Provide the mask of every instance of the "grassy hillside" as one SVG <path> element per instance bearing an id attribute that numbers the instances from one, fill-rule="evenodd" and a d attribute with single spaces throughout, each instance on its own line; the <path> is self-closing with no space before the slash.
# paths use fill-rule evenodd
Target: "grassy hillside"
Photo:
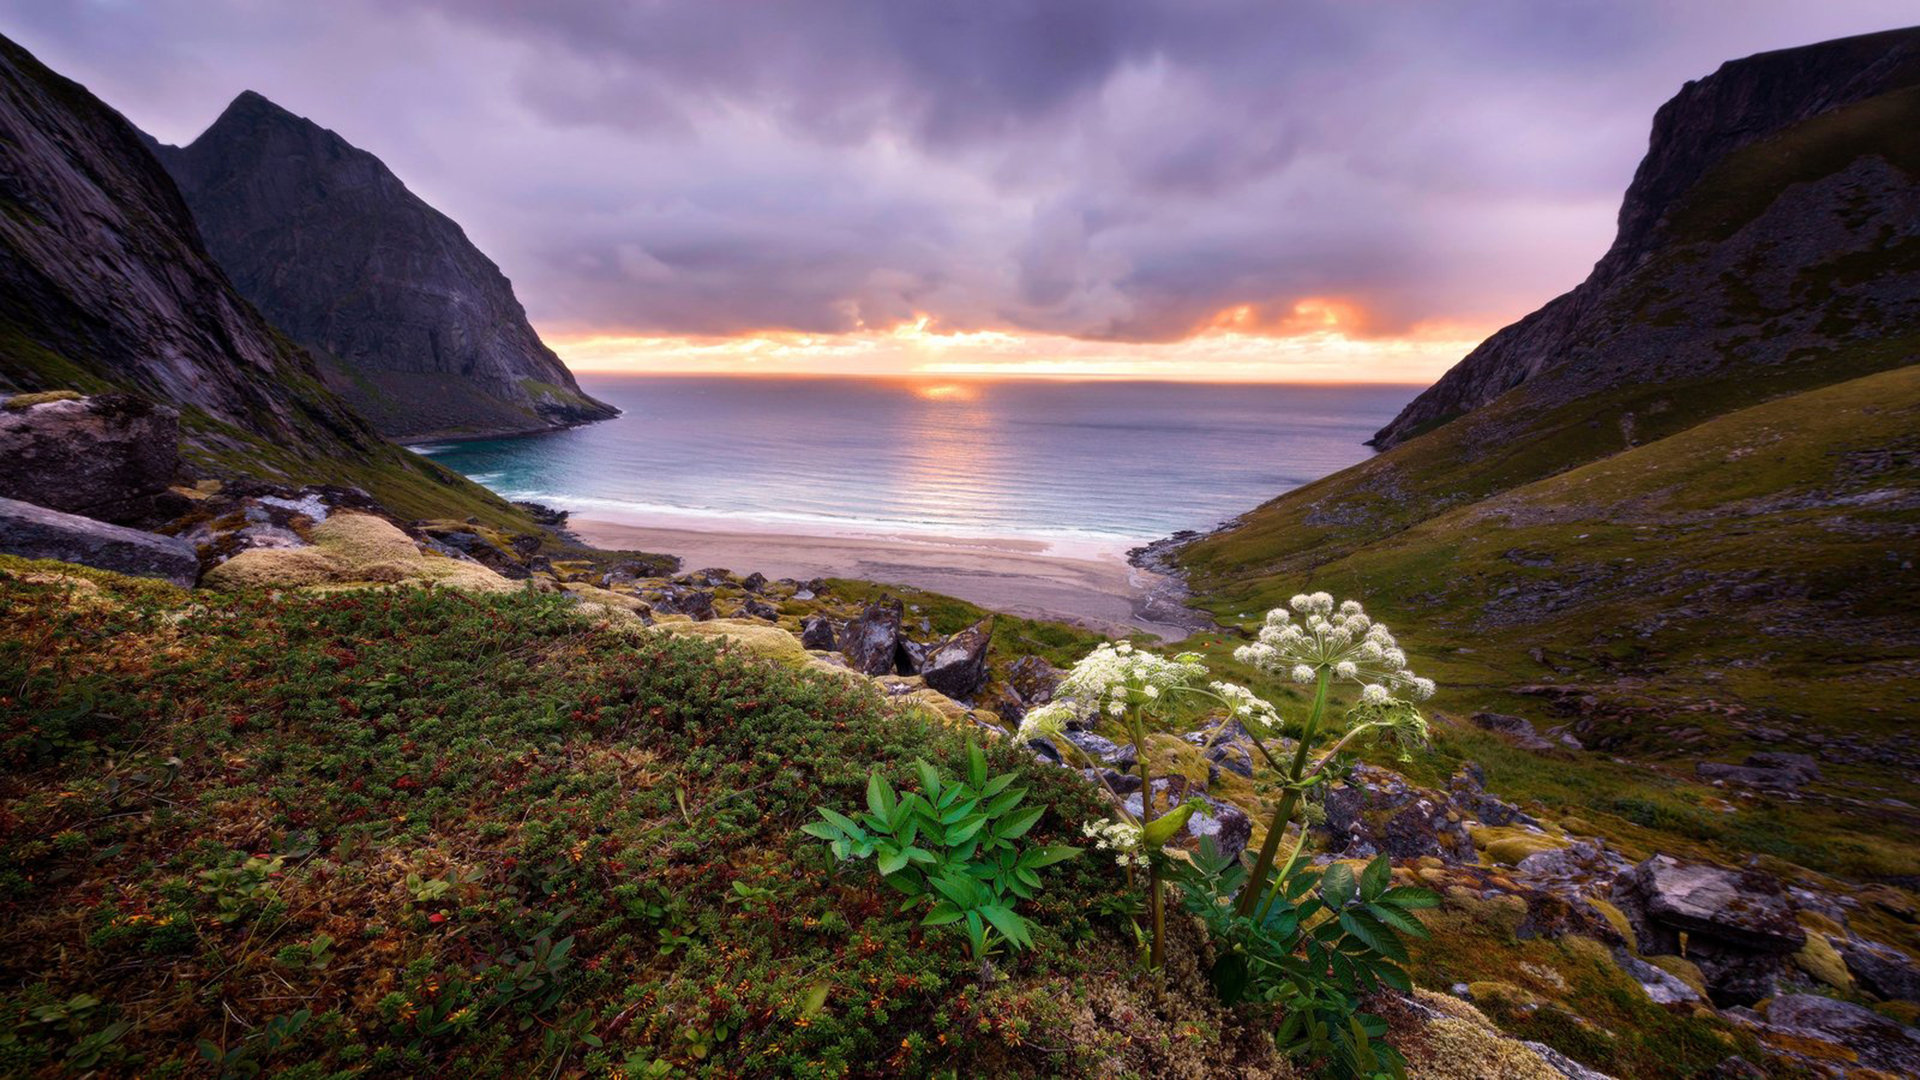
<path id="1" fill-rule="evenodd" d="M 1484 708 L 1584 723 L 1584 739 L 1641 764 L 1624 767 L 1594 753 L 1567 764 L 1501 748 L 1496 740 L 1461 734 L 1460 743 L 1489 758 L 1490 788 L 1586 811 L 1649 843 L 1705 844 L 1728 858 L 1759 850 L 1842 874 L 1920 873 L 1920 815 L 1881 800 L 1919 801 L 1907 726 L 1920 702 L 1920 577 L 1920 367 L 1904 367 L 1742 409 L 1580 467 L 1482 496 L 1486 463 L 1466 462 L 1450 473 L 1447 428 L 1262 507 L 1242 527 L 1198 543 L 1183 553 L 1203 602 L 1230 623 L 1307 587 L 1369 597 L 1436 667 L 1449 713 Z M 1826 765 L 1827 781 L 1792 809 L 1760 799 L 1723 812 L 1724 798 L 1690 781 L 1692 763 L 1756 749 L 1814 750 L 1808 739 L 1853 739 L 1881 751 Z M 1390 525 L 1373 519 L 1394 486 L 1464 473 L 1445 512 Z M 1790 732 L 1792 746 L 1756 742 L 1767 727 Z"/>

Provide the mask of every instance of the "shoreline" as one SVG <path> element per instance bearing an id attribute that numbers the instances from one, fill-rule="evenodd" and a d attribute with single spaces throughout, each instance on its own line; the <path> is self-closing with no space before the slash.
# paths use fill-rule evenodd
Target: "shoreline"
<path id="1" fill-rule="evenodd" d="M 921 534 L 862 534 L 824 535 L 792 531 L 690 528 L 683 525 L 639 524 L 570 514 L 564 528 L 592 547 L 677 555 L 687 570 L 720 566 L 740 573 L 759 572 L 774 578 L 842 577 L 923 589 L 956 597 L 986 608 L 1017 616 L 1067 622 L 1110 634 L 1145 632 L 1173 642 L 1214 624 L 1205 614 L 1165 602 L 1178 586 L 1168 575 L 1128 563 L 1125 544 L 1095 545 L 1070 553 L 1045 539 Z"/>

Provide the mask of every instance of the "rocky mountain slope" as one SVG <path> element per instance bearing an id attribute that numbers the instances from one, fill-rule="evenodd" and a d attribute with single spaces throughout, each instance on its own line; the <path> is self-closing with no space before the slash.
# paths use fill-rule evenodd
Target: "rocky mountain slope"
<path id="1" fill-rule="evenodd" d="M 1488 712 L 1565 725 L 1585 751 L 1492 750 L 1480 735 L 1459 736 L 1486 763 L 1492 788 L 1573 808 L 1609 835 L 1670 852 L 1675 844 L 1731 861 L 1762 853 L 1847 877 L 1901 879 L 1920 873 L 1920 759 L 1903 720 L 1920 710 L 1920 578 L 1920 367 L 1920 31 L 1903 31 L 1765 55 L 1727 65 L 1663 109 L 1652 152 L 1623 211 L 1622 239 L 1588 285 L 1493 338 L 1384 434 L 1380 456 L 1279 498 L 1178 553 L 1202 602 L 1230 623 L 1309 586 L 1369 597 L 1439 665 L 1449 713 Z M 1745 762 L 1764 753 L 1801 753 L 1830 765 L 1824 781 L 1784 790 Z M 1564 338 L 1574 343 L 1548 356 L 1519 346 Z M 1472 385 L 1520 382 L 1488 402 Z"/>
<path id="2" fill-rule="evenodd" d="M 1386 449 L 1505 397 L 1498 416 L 1476 417 L 1475 445 L 1490 446 L 1546 427 L 1523 419 L 1633 382 L 1678 389 L 1693 381 L 1739 374 L 1749 385 L 1731 390 L 1744 402 L 1759 400 L 1788 385 L 1812 385 L 1857 372 L 1835 371 L 1831 351 L 1850 342 L 1886 336 L 1912 324 L 1920 259 L 1913 178 L 1920 156 L 1920 28 L 1847 39 L 1735 60 L 1703 80 L 1690 83 L 1655 116 L 1649 149 L 1621 206 L 1617 239 L 1583 284 L 1487 340 L 1376 435 L 1375 444 Z M 1598 420 L 1628 446 L 1655 399 L 1644 395 L 1580 417 L 1551 417 L 1550 423 Z M 1682 421 L 1701 415 L 1679 402 Z"/>
<path id="3" fill-rule="evenodd" d="M 79 85 L 52 72 L 11 41 L 0 37 L 0 391 L 131 391 L 178 408 L 187 468 L 212 478 L 250 477 L 280 483 L 350 484 L 366 489 L 396 513 L 412 517 L 480 517 L 530 528 L 525 516 L 481 488 L 389 443 L 324 383 L 315 362 L 239 295 L 203 246 L 186 202 L 132 124 Z"/>
<path id="4" fill-rule="evenodd" d="M 454 222 L 415 196 L 378 158 L 249 90 L 236 98 L 209 129 L 187 147 L 153 146 L 185 195 L 208 247 L 241 292 L 278 326 L 323 357 L 329 383 L 386 435 L 404 437 L 525 432 L 608 418 L 617 410 L 582 394 L 571 373 L 537 337 L 507 279 Z"/>

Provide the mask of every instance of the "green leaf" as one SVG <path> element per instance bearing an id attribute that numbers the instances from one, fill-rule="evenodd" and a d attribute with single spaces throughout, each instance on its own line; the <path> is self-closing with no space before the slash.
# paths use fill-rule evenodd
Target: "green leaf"
<path id="1" fill-rule="evenodd" d="M 1337 862 L 1330 865 L 1324 873 L 1321 884 L 1321 894 L 1330 907 L 1340 907 L 1351 901 L 1355 897 L 1356 883 L 1351 869 L 1344 863 Z"/>
<path id="2" fill-rule="evenodd" d="M 996 817 L 1010 810 L 1021 802 L 1028 793 L 1028 789 L 1023 787 L 1006 791 L 990 801 L 985 808 L 983 812 L 992 817 Z"/>
<path id="3" fill-rule="evenodd" d="M 933 767 L 923 760 L 917 760 L 913 763 L 922 785 L 922 793 L 925 799 L 930 802 L 939 798 L 942 788 L 938 773 Z"/>
<path id="4" fill-rule="evenodd" d="M 951 824 L 965 817 L 974 812 L 978 805 L 978 799 L 970 799 L 947 810 L 940 815 L 939 819 L 942 824 Z"/>
<path id="5" fill-rule="evenodd" d="M 1349 909 L 1340 913 L 1339 920 L 1341 927 L 1377 954 L 1405 963 L 1408 957 L 1405 947 L 1394 933 L 1366 914 L 1363 909 Z"/>
<path id="6" fill-rule="evenodd" d="M 1064 845 L 1050 845 L 1029 850 L 1018 859 L 1018 866 L 1030 869 L 1036 869 L 1068 860 L 1081 855 L 1083 849 Z"/>
<path id="7" fill-rule="evenodd" d="M 933 908 L 922 920 L 921 925 L 930 926 L 943 926 L 959 921 L 962 916 L 962 912 L 950 902 L 942 901 Z"/>
<path id="8" fill-rule="evenodd" d="M 1373 903 L 1367 905 L 1366 910 L 1382 923 L 1389 927 L 1406 934 L 1423 938 L 1427 936 L 1426 928 L 1419 921 L 1398 908 L 1386 903 Z"/>
<path id="9" fill-rule="evenodd" d="M 1023 948 L 1030 947 L 1032 943 L 1025 921 L 1008 907 L 997 905 L 985 905 L 979 909 L 981 915 L 989 922 L 1011 943 L 1017 947 Z"/>
<path id="10" fill-rule="evenodd" d="M 1424 888 L 1410 887 L 1396 887 L 1387 891 L 1380 899 L 1405 909 L 1417 909 L 1430 908 L 1438 905 L 1440 901 L 1438 894 Z"/>
<path id="11" fill-rule="evenodd" d="M 876 816 L 889 820 L 893 818 L 896 805 L 895 793 L 889 784 L 875 771 L 870 774 L 866 792 L 868 807 Z"/>
<path id="12" fill-rule="evenodd" d="M 1018 773 L 1005 773 L 993 778 L 981 790 L 982 797 L 992 797 L 1007 787 L 1018 777 Z"/>
<path id="13" fill-rule="evenodd" d="M 895 849 L 891 850 L 883 849 L 877 864 L 880 873 L 884 876 L 894 874 L 908 865 L 909 858 L 905 852 Z"/>
<path id="14" fill-rule="evenodd" d="M 939 894 L 957 906 L 963 908 L 970 907 L 974 899 L 974 886 L 970 880 L 956 875 L 945 875 L 931 879 L 930 884 Z"/>
<path id="15" fill-rule="evenodd" d="M 1389 860 L 1385 855 L 1380 855 L 1368 863 L 1361 876 L 1360 893 L 1362 899 L 1369 901 L 1379 898 L 1390 883 L 1391 867 Z"/>
<path id="16" fill-rule="evenodd" d="M 839 828 L 852 839 L 866 839 L 867 833 L 856 822 L 842 814 L 827 807 L 821 807 L 817 810 L 826 820 Z"/>
<path id="17" fill-rule="evenodd" d="M 1001 839 L 1015 839 L 1025 834 L 1043 815 L 1046 808 L 1042 806 L 1036 806 L 1010 814 L 995 827 L 994 834 Z"/>
<path id="18" fill-rule="evenodd" d="M 968 756 L 969 768 L 968 777 L 970 785 L 977 790 L 985 786 L 987 779 L 987 768 L 984 754 L 974 740 L 970 738 L 968 742 Z"/>
<path id="19" fill-rule="evenodd" d="M 924 864 L 933 864 L 938 862 L 937 858 L 933 853 L 918 847 L 909 847 L 903 850 L 903 854 L 909 861 Z"/>
<path id="20" fill-rule="evenodd" d="M 843 834 L 831 825 L 824 822 L 812 822 L 802 826 L 801 831 L 823 840 L 833 841 L 841 838 Z"/>
<path id="21" fill-rule="evenodd" d="M 949 827 L 946 838 L 949 846 L 963 844 L 970 840 L 977 834 L 988 819 L 980 815 L 976 815 Z M 967 858 L 971 858 L 970 851 Z"/>

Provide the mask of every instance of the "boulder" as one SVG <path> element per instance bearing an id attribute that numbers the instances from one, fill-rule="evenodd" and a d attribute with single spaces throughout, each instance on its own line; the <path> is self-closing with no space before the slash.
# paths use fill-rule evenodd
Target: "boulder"
<path id="1" fill-rule="evenodd" d="M 741 616 L 765 620 L 771 622 L 777 621 L 779 617 L 779 610 L 772 605 L 756 597 L 749 597 L 743 604 L 740 612 Z"/>
<path id="2" fill-rule="evenodd" d="M 742 582 L 742 588 L 749 592 L 758 594 L 763 591 L 767 583 L 767 578 L 761 573 L 756 571 L 748 575 Z"/>
<path id="3" fill-rule="evenodd" d="M 898 640 L 895 656 L 895 671 L 902 675 L 919 675 L 926 657 L 933 646 L 915 642 L 903 636 Z"/>
<path id="4" fill-rule="evenodd" d="M 1702 779 L 1750 787 L 1789 791 L 1797 789 L 1806 778 L 1804 773 L 1796 769 L 1758 767 L 1717 762 L 1697 762 L 1694 771 Z"/>
<path id="5" fill-rule="evenodd" d="M 1770 1000 L 1763 1011 L 1767 1031 L 1819 1040 L 1850 1052 L 1857 1064 L 1896 1075 L 1920 1076 L 1920 1032 L 1864 1007 L 1825 996 L 1805 994 L 1785 994 Z"/>
<path id="6" fill-rule="evenodd" d="M 805 647 L 810 650 L 832 651 L 836 649 L 836 636 L 832 620 L 826 616 L 815 614 L 804 619 L 801 639 Z"/>
<path id="7" fill-rule="evenodd" d="M 655 610 L 686 615 L 698 622 L 715 618 L 712 593 L 701 589 L 677 587 L 666 592 L 654 604 Z"/>
<path id="8" fill-rule="evenodd" d="M 0 498 L 0 551 L 29 558 L 59 560 L 135 576 L 156 578 L 191 587 L 199 574 L 199 559 L 193 547 L 177 538 L 144 532 L 8 498 Z"/>
<path id="9" fill-rule="evenodd" d="M 867 605 L 858 618 L 847 626 L 841 648 L 853 669 L 869 676 L 885 675 L 895 672 L 903 604 L 897 599 L 883 599 Z"/>
<path id="10" fill-rule="evenodd" d="M 178 412 L 131 395 L 106 394 L 85 398 L 56 399 L 24 408 L 0 408 L 0 484 L 0 496 L 112 523 L 165 520 L 185 510 L 184 500 L 168 493 L 180 466 Z"/>
<path id="11" fill-rule="evenodd" d="M 1806 933 L 1797 920 L 1794 907 L 1776 878 L 1751 870 L 1738 871 L 1701 863 L 1687 863 L 1657 854 L 1615 878 L 1612 899 L 1632 925 L 1643 955 L 1681 953 L 1680 934 L 1687 934 L 1685 955 L 1699 967 L 1717 1004 L 1751 1004 L 1772 995 L 1786 958 L 1806 945 Z"/>
<path id="12" fill-rule="evenodd" d="M 1534 751 L 1546 751 L 1556 749 L 1557 743 L 1539 735 L 1530 721 L 1522 717 L 1506 714 L 1487 712 L 1479 712 L 1472 715 L 1471 720 L 1478 727 L 1506 737 L 1522 748 Z"/>
<path id="13" fill-rule="evenodd" d="M 1848 970 L 1863 988 L 1884 999 L 1920 1001 L 1920 966 L 1903 953 L 1889 947 L 1862 941 L 1841 942 L 1840 954 Z"/>
<path id="14" fill-rule="evenodd" d="M 1050 702 L 1063 677 L 1061 672 L 1044 659 L 1036 656 L 1023 656 L 1014 661 L 1008 668 L 1007 681 L 1009 686 L 1026 706 L 1033 707 Z"/>
<path id="15" fill-rule="evenodd" d="M 933 648 L 927 653 L 918 670 L 930 687 L 956 699 L 969 699 L 984 685 L 988 676 L 988 655 L 993 629 L 992 619 L 986 619 L 967 627 Z"/>

